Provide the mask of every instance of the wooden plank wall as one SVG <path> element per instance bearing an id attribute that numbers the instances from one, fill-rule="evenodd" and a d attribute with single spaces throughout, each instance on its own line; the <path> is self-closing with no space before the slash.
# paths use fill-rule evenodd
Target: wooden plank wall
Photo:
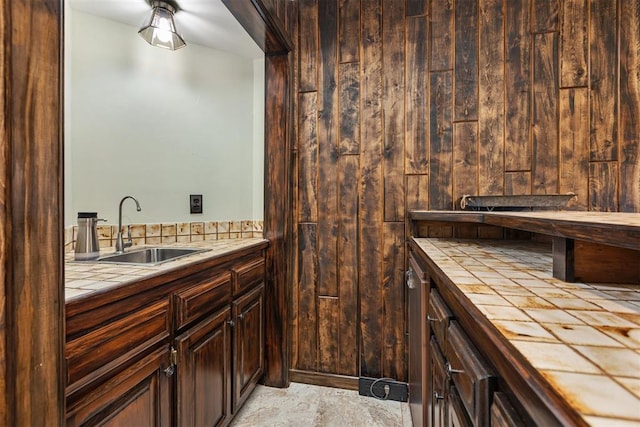
<path id="1" fill-rule="evenodd" d="M 575 192 L 579 198 L 569 208 L 583 210 L 640 212 L 640 0 L 298 0 L 298 91 L 296 99 L 296 166 L 294 227 L 296 234 L 295 275 L 292 293 L 292 368 L 302 371 L 406 380 L 404 293 L 403 280 L 407 209 L 454 209 L 461 194 L 547 194 Z M 469 230 L 470 235 L 490 235 L 494 230 Z M 432 234 L 449 235 L 453 230 L 437 228 Z"/>

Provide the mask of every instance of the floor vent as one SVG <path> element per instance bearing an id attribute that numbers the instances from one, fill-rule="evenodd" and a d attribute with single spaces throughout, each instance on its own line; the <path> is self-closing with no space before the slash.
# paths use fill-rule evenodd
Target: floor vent
<path id="1" fill-rule="evenodd" d="M 408 387 L 407 383 L 400 382 L 387 378 L 374 379 L 376 378 L 359 377 L 359 394 L 363 396 L 368 396 L 384 400 L 390 400 L 402 402 L 406 402 L 408 399 Z"/>

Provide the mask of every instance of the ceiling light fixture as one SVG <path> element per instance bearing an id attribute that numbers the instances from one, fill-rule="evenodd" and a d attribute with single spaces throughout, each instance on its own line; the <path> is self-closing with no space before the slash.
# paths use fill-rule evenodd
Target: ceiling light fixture
<path id="1" fill-rule="evenodd" d="M 185 46 L 186 44 L 183 38 L 177 33 L 174 21 L 174 15 L 179 9 L 175 2 L 169 0 L 167 1 L 151 1 L 152 13 L 146 24 L 139 30 L 138 34 L 151 45 L 171 50 L 176 50 Z"/>

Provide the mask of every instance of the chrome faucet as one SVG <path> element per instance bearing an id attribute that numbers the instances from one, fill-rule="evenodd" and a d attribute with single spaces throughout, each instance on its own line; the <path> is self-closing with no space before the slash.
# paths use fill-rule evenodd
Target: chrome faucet
<path id="1" fill-rule="evenodd" d="M 118 230 L 116 239 L 115 250 L 116 253 L 124 253 L 124 249 L 132 246 L 133 244 L 131 234 L 130 226 L 128 226 L 128 242 L 123 242 L 122 229 L 122 210 L 123 202 L 127 199 L 132 199 L 136 204 L 137 212 L 142 211 L 139 202 L 132 196 L 126 196 L 121 199 L 119 205 L 118 226 Z"/>

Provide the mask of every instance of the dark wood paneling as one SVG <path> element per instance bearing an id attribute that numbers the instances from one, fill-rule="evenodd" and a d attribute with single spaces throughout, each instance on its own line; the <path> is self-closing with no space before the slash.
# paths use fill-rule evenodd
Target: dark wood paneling
<path id="1" fill-rule="evenodd" d="M 428 206 L 429 188 L 429 175 L 408 175 L 406 178 L 407 210 L 418 209 L 423 209 Z"/>
<path id="2" fill-rule="evenodd" d="M 531 103 L 530 48 L 531 40 L 529 35 L 530 15 L 530 0 L 510 0 L 505 10 L 505 32 L 506 36 L 505 45 L 505 104 L 510 108 L 506 108 L 505 139 L 505 171 L 522 171 L 531 170 L 532 152 L 530 132 L 531 115 L 530 111 Z"/>
<path id="3" fill-rule="evenodd" d="M 384 194 L 384 221 L 403 221 L 405 216 L 404 175 L 405 117 L 404 98 L 405 92 L 404 71 L 405 61 L 404 0 L 385 0 L 385 12 L 383 16 L 383 59 L 383 129 L 384 133 L 383 148 Z"/>
<path id="4" fill-rule="evenodd" d="M 358 246 L 358 187 L 354 184 L 359 182 L 359 161 L 358 156 L 342 156 L 339 160 L 339 230 L 338 251 L 340 259 L 338 270 L 340 280 L 339 287 L 339 306 L 340 314 L 339 325 L 340 329 L 339 340 L 340 356 L 337 374 L 356 376 L 359 371 L 358 352 L 353 349 L 358 340 L 358 261 L 359 257 Z"/>
<path id="5" fill-rule="evenodd" d="M 417 16 L 426 15 L 428 11 L 428 0 L 406 0 L 406 16 Z"/>
<path id="6" fill-rule="evenodd" d="M 361 70 L 363 76 L 362 87 L 362 139 L 360 160 L 359 207 L 359 233 L 360 243 L 359 266 L 360 302 L 360 322 L 361 338 L 360 347 L 353 350 L 360 352 L 360 376 L 379 377 L 383 375 L 381 358 L 382 340 L 381 334 L 383 317 L 381 304 L 382 292 L 382 244 L 381 229 L 383 218 L 382 206 L 383 186 L 381 153 L 383 140 L 382 119 L 382 5 L 380 0 L 362 0 L 362 43 Z"/>
<path id="7" fill-rule="evenodd" d="M 339 129 L 340 127 L 340 146 L 339 150 L 340 154 L 358 154 L 360 145 L 360 76 L 359 63 L 346 63 L 339 66 L 340 104 Z"/>
<path id="8" fill-rule="evenodd" d="M 301 222 L 316 222 L 318 217 L 318 197 L 317 192 L 318 184 L 318 152 L 317 123 L 317 92 L 308 92 L 299 94 L 298 106 L 299 104 L 299 116 L 298 137 L 300 141 L 298 152 L 298 171 L 299 177 L 297 219 Z"/>
<path id="9" fill-rule="evenodd" d="M 316 224 L 299 224 L 298 228 L 299 242 L 298 254 L 299 264 L 299 276 L 297 280 L 297 337 L 293 338 L 296 345 L 297 359 L 292 360 L 299 369 L 312 370 L 317 369 L 318 340 L 317 335 L 317 316 L 316 295 L 318 270 Z"/>
<path id="10" fill-rule="evenodd" d="M 384 237 L 383 250 L 383 284 L 382 303 L 384 310 L 382 363 L 384 375 L 400 381 L 406 381 L 407 377 L 405 355 L 405 342 L 402 338 L 405 331 L 405 310 L 400 308 L 404 308 L 405 302 L 404 294 L 406 287 L 404 283 L 405 241 L 405 226 L 403 222 L 386 222 L 383 228 Z"/>
<path id="11" fill-rule="evenodd" d="M 617 211 L 618 203 L 617 189 L 618 187 L 618 164 L 613 162 L 591 162 L 589 165 L 589 210 L 600 211 Z"/>
<path id="12" fill-rule="evenodd" d="M 61 2 L 56 0 L 28 1 L 2 1 L 0 9 L 0 67 L 2 99 L 0 104 L 0 217 L 0 377 L 0 426 L 62 425 L 64 421 L 63 362 L 63 317 L 64 303 L 62 255 L 63 237 L 62 156 L 61 31 Z"/>
<path id="13" fill-rule="evenodd" d="M 617 160 L 618 154 L 618 146 L 616 125 L 617 107 L 617 47 L 616 37 L 618 20 L 616 6 L 617 1 L 590 1 L 589 39 L 590 43 L 590 106 L 591 110 L 590 131 L 591 137 L 590 160 L 597 161 Z"/>
<path id="14" fill-rule="evenodd" d="M 428 142 L 428 94 L 427 90 L 428 80 L 427 65 L 428 31 L 428 18 L 424 16 L 407 18 L 406 23 L 407 28 L 406 33 L 406 89 L 405 93 L 407 105 L 406 113 L 405 172 L 419 174 L 428 172 L 429 147 Z"/>
<path id="15" fill-rule="evenodd" d="M 478 102 L 478 1 L 464 1 L 455 3 L 455 35 L 454 100 L 454 121 L 477 120 Z"/>
<path id="16" fill-rule="evenodd" d="M 533 150 L 534 154 L 532 167 L 533 189 L 533 194 L 556 194 L 558 190 L 558 179 L 557 175 L 558 159 L 558 84 L 557 43 L 558 39 L 556 33 L 535 34 L 533 53 L 534 60 L 533 79 Z"/>
<path id="17" fill-rule="evenodd" d="M 439 210 L 453 208 L 452 179 L 452 72 L 435 72 L 430 74 L 430 169 L 429 173 L 430 179 L 429 208 Z"/>
<path id="18" fill-rule="evenodd" d="M 319 359 L 319 371 L 331 373 L 338 371 L 339 355 L 339 299 L 336 297 L 330 297 L 320 296 L 318 299 L 318 337 Z"/>
<path id="19" fill-rule="evenodd" d="M 298 38 L 299 42 L 298 47 L 300 65 L 299 68 L 299 91 L 304 92 L 317 90 L 317 85 L 318 43 L 318 11 L 317 0 L 299 0 L 299 20 L 300 26 L 305 31 L 300 31 Z"/>
<path id="20" fill-rule="evenodd" d="M 588 159 L 585 155 L 589 150 L 588 122 L 589 118 L 588 101 L 588 91 L 585 87 L 575 89 L 560 89 L 559 109 L 560 113 L 560 141 L 559 166 L 560 170 L 559 183 L 559 191 L 562 195 L 573 191 L 577 196 L 577 200 L 572 200 L 568 206 L 574 209 L 587 209 L 588 203 L 588 178 L 589 172 Z"/>
<path id="21" fill-rule="evenodd" d="M 450 70 L 453 68 L 454 16 L 454 0 L 431 0 L 431 9 L 430 13 L 431 19 L 431 30 L 429 40 L 431 43 L 430 66 L 431 71 Z"/>
<path id="22" fill-rule="evenodd" d="M 627 212 L 640 212 L 640 0 L 623 0 L 621 4 L 620 27 L 624 30 L 620 32 L 620 134 L 621 138 L 620 149 L 620 203 L 619 210 Z"/>
<path id="23" fill-rule="evenodd" d="M 505 195 L 522 195 L 531 194 L 531 173 L 527 171 L 528 172 L 505 172 Z"/>
<path id="24" fill-rule="evenodd" d="M 341 63 L 354 62 L 359 62 L 359 44 L 360 14 L 360 0 L 339 0 L 339 42 L 340 46 L 339 50 L 340 60 Z M 323 1 L 336 1 L 334 0 L 320 0 Z"/>
<path id="25" fill-rule="evenodd" d="M 474 195 L 478 194 L 478 127 L 477 122 L 454 123 L 453 132 L 454 147 L 453 154 L 453 194 L 457 205 L 460 198 L 464 195 Z"/>
<path id="26" fill-rule="evenodd" d="M 560 9 L 560 4 L 561 0 L 533 0 L 533 8 L 532 33 L 539 33 L 558 31 L 558 17 Z"/>
<path id="27" fill-rule="evenodd" d="M 483 166 L 479 170 L 478 194 L 489 195 L 499 195 L 504 193 L 504 128 L 505 124 L 504 111 L 505 107 L 504 102 L 504 27 L 503 4 L 501 0 L 480 0 L 479 36 L 480 50 L 479 65 L 480 69 L 479 94 L 480 103 L 479 110 L 479 164 Z"/>
<path id="28" fill-rule="evenodd" d="M 587 0 L 564 0 L 562 7 L 562 18 L 560 38 L 560 69 L 561 87 L 586 87 L 588 83 L 587 75 L 588 59 L 588 48 L 587 19 L 588 13 Z"/>

